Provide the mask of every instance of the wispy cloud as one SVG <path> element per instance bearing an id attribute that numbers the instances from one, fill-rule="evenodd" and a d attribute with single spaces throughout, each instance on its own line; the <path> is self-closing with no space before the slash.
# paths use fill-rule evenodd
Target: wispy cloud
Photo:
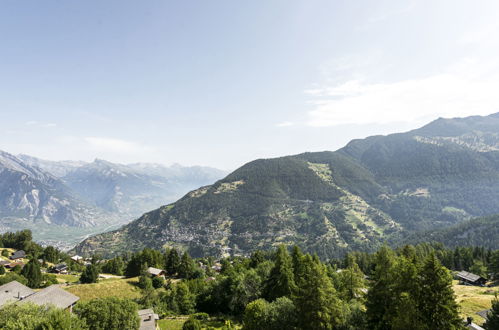
<path id="1" fill-rule="evenodd" d="M 26 127 L 27 126 L 34 127 L 46 128 L 50 128 L 57 127 L 57 124 L 55 123 L 51 123 L 35 121 L 36 120 L 32 120 L 25 122 Z"/>
<path id="2" fill-rule="evenodd" d="M 389 83 L 364 83 L 357 81 L 350 81 L 338 86 L 323 88 L 321 96 L 326 97 L 312 101 L 314 108 L 309 114 L 310 118 L 308 125 L 313 126 L 329 126 L 354 123 L 361 124 L 418 121 L 424 118 L 440 116 L 451 116 L 484 115 L 499 111 L 499 96 L 497 92 L 498 80 L 490 81 L 477 81 L 451 74 L 441 74 L 420 79 L 406 80 Z"/>

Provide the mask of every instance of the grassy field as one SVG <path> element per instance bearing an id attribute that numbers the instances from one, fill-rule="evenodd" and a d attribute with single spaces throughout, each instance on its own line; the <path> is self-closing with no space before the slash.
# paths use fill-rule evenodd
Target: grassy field
<path id="1" fill-rule="evenodd" d="M 482 287 L 461 285 L 458 284 L 458 280 L 453 282 L 453 287 L 457 297 L 457 301 L 461 307 L 461 314 L 464 318 L 468 316 L 471 316 L 476 324 L 481 325 L 486 321 L 475 313 L 487 309 L 491 308 L 491 302 L 494 297 L 494 292 L 499 292 L 499 286 L 492 287 L 490 288 L 486 287 Z"/>
<path id="2" fill-rule="evenodd" d="M 80 301 L 86 301 L 97 298 L 112 297 L 136 299 L 141 296 L 140 288 L 136 286 L 138 279 L 136 276 L 135 278 L 121 279 L 100 279 L 98 283 L 88 284 L 80 284 L 65 286 L 63 288 L 81 298 Z"/>
<path id="3" fill-rule="evenodd" d="M 182 326 L 187 320 L 186 316 L 185 318 L 169 319 L 163 319 L 158 321 L 158 325 L 161 330 L 182 330 Z M 211 320 L 207 321 L 201 321 L 203 329 L 208 327 L 216 329 L 221 329 L 225 325 L 225 321 L 221 320 Z M 232 323 L 233 326 L 235 326 L 235 329 L 239 329 L 243 328 L 239 325 Z"/>
<path id="4" fill-rule="evenodd" d="M 59 283 L 77 283 L 79 280 L 79 275 L 60 274 L 54 274 L 56 277 Z"/>

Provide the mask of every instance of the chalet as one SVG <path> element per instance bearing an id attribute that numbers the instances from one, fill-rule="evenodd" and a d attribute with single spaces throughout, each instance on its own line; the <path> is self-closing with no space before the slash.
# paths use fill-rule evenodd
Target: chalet
<path id="1" fill-rule="evenodd" d="M 74 256 L 72 256 L 71 259 L 76 262 L 83 261 L 84 258 L 82 256 L 76 255 Z"/>
<path id="2" fill-rule="evenodd" d="M 1 286 L 0 287 L 0 307 L 5 304 L 11 302 L 15 302 L 20 300 L 35 293 L 33 290 L 22 284 L 16 281 L 12 281 Z"/>
<path id="3" fill-rule="evenodd" d="M 24 250 L 19 250 L 15 252 L 9 257 L 9 259 L 14 261 L 25 258 L 26 256 L 26 254 Z"/>
<path id="4" fill-rule="evenodd" d="M 0 265 L 5 267 L 7 265 L 11 263 L 10 261 L 6 260 L 0 260 Z"/>
<path id="5" fill-rule="evenodd" d="M 138 314 L 140 318 L 140 323 L 139 330 L 156 330 L 157 326 L 156 322 L 159 318 L 159 317 L 157 313 L 156 315 L 152 309 L 144 309 L 138 311 Z"/>
<path id="6" fill-rule="evenodd" d="M 56 265 L 52 268 L 52 272 L 54 273 L 61 274 L 67 274 L 68 272 L 68 268 L 66 264 L 65 263 L 61 263 L 61 264 Z"/>
<path id="7" fill-rule="evenodd" d="M 155 268 L 154 267 L 150 267 L 147 269 L 147 273 L 155 277 L 158 276 L 165 276 L 166 272 L 164 270 Z"/>
<path id="8" fill-rule="evenodd" d="M 22 302 L 31 302 L 35 304 L 43 306 L 46 305 L 53 305 L 56 307 L 64 309 L 71 311 L 73 307 L 80 298 L 62 289 L 57 285 L 52 285 L 32 294 L 23 299 Z"/>
<path id="9" fill-rule="evenodd" d="M 53 285 L 36 292 L 28 287 L 16 281 L 12 281 L 8 283 L 0 286 L 0 306 L 10 302 L 15 303 L 20 303 L 31 302 L 38 305 L 53 305 L 59 308 L 72 310 L 72 308 L 79 299 L 80 298 L 60 288 L 56 285 Z"/>
<path id="10" fill-rule="evenodd" d="M 478 285 L 481 286 L 485 285 L 485 284 L 487 280 L 484 278 L 478 275 L 473 274 L 465 271 L 461 271 L 456 274 L 456 276 L 462 284 Z"/>

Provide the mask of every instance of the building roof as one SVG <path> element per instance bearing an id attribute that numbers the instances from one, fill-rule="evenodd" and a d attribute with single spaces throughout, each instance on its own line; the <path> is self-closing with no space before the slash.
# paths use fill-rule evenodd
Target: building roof
<path id="1" fill-rule="evenodd" d="M 15 252 L 9 257 L 12 260 L 16 259 L 23 258 L 27 255 L 26 254 L 24 250 L 19 250 Z"/>
<path id="2" fill-rule="evenodd" d="M 48 287 L 29 296 L 22 300 L 24 302 L 32 302 L 38 305 L 53 305 L 59 308 L 67 308 L 71 306 L 79 300 L 80 298 L 62 289 L 57 285 L 52 285 Z"/>
<path id="3" fill-rule="evenodd" d="M 472 322 L 473 323 L 467 324 L 465 326 L 466 329 L 479 330 L 485 330 L 485 329 L 478 325 Z"/>
<path id="4" fill-rule="evenodd" d="M 28 287 L 16 281 L 12 281 L 1 286 L 0 287 L 0 306 L 4 305 L 10 301 L 14 302 L 19 300 L 34 293 L 34 291 Z"/>
<path id="5" fill-rule="evenodd" d="M 11 262 L 12 261 L 4 260 L 0 260 L 0 265 L 4 266 L 10 264 Z"/>
<path id="6" fill-rule="evenodd" d="M 484 278 L 478 275 L 464 271 L 461 271 L 457 273 L 457 277 L 464 279 L 468 281 L 475 282 L 479 280 L 480 279 L 484 279 Z"/>
<path id="7" fill-rule="evenodd" d="M 72 256 L 71 259 L 75 261 L 78 261 L 83 259 L 83 257 L 78 255 L 74 255 L 76 256 Z"/>
<path id="8" fill-rule="evenodd" d="M 55 266 L 54 267 L 55 270 L 62 270 L 67 269 L 67 265 L 64 263 L 60 263 L 62 264 L 59 264 Z"/>
<path id="9" fill-rule="evenodd" d="M 140 318 L 140 325 L 139 330 L 155 330 L 156 328 L 156 320 L 160 319 L 159 318 L 157 314 L 156 315 L 152 309 L 144 309 L 138 311 L 138 314 Z"/>
<path id="10" fill-rule="evenodd" d="M 490 309 L 486 309 L 488 310 L 483 310 L 476 313 L 476 314 L 480 316 L 486 320 L 488 319 L 488 314 L 490 311 Z"/>
<path id="11" fill-rule="evenodd" d="M 158 269 L 153 267 L 149 267 L 147 270 L 147 272 L 153 275 L 162 275 L 160 274 L 164 272 L 164 270 Z"/>

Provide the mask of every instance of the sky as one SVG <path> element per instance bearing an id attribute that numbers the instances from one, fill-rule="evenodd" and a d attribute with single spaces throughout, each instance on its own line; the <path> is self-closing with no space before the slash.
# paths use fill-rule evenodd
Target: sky
<path id="1" fill-rule="evenodd" d="M 205 165 L 230 170 L 254 159 L 274 157 L 310 151 L 336 150 L 352 139 L 413 129 L 440 117 L 459 117 L 499 112 L 499 1 L 333 1 L 329 0 L 179 1 L 86 0 L 82 1 L 29 0 L 23 1 L 1 0 L 0 8 L 0 149 L 15 154 L 23 153 L 50 160 L 91 160 L 98 158 L 121 163 L 152 162 L 168 164 Z"/>

